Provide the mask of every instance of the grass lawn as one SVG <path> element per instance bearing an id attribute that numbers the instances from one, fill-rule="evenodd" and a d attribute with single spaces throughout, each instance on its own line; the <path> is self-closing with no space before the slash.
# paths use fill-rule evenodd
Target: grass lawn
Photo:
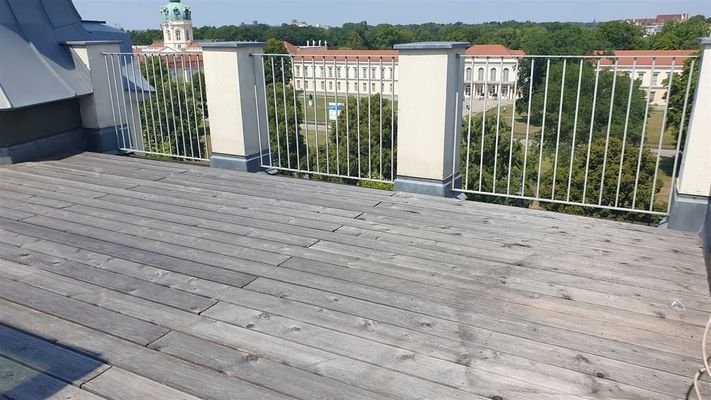
<path id="1" fill-rule="evenodd" d="M 663 109 L 650 109 L 650 110 L 645 141 L 645 147 L 650 148 L 658 148 L 664 116 L 664 112 Z M 675 149 L 675 142 L 668 126 L 664 135 L 662 146 L 663 149 Z"/>

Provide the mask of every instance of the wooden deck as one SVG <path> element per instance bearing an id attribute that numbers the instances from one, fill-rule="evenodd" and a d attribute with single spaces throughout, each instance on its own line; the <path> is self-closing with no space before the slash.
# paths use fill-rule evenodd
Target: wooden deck
<path id="1" fill-rule="evenodd" d="M 700 341 L 711 303 L 703 259 L 696 236 L 652 228 L 492 205 L 429 198 L 264 175 L 234 173 L 193 166 L 87 153 L 65 159 L 0 168 L 0 393 L 19 399 L 344 399 L 662 399 L 684 399 L 695 371 L 701 366 Z"/>

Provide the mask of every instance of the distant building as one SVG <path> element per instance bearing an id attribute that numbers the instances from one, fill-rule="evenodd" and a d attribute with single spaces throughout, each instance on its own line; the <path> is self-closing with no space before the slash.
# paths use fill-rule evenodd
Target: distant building
<path id="1" fill-rule="evenodd" d="M 613 53 L 617 58 L 617 72 L 625 74 L 634 74 L 634 78 L 641 81 L 641 87 L 647 94 L 648 100 L 651 105 L 660 106 L 665 106 L 668 86 L 664 83 L 673 74 L 678 74 L 682 73 L 686 60 L 695 54 L 696 50 L 618 50 Z M 603 69 L 614 70 L 615 66 L 615 59 L 609 58 L 604 58 L 599 61 Z"/>
<path id="2" fill-rule="evenodd" d="M 203 66 L 202 47 L 198 42 L 194 41 L 192 15 L 191 7 L 182 3 L 181 0 L 171 0 L 168 4 L 161 7 L 160 12 L 162 18 L 161 29 L 163 36 L 163 41 L 153 43 L 147 46 L 133 46 L 133 53 L 138 56 L 140 63 L 145 62 L 145 58 L 140 56 L 162 56 L 161 59 L 167 66 L 172 75 L 181 76 L 187 79 L 191 79 L 193 74 Z"/>
<path id="3" fill-rule="evenodd" d="M 381 94 L 387 97 L 398 97 L 398 60 L 399 52 L 395 50 L 331 50 L 314 42 L 302 47 L 285 43 L 288 52 L 292 55 L 294 62 L 294 83 L 296 90 L 316 93 L 320 95 L 336 96 Z M 488 98 L 496 98 L 500 95 L 502 99 L 511 100 L 515 97 L 514 87 L 517 80 L 518 61 L 525 53 L 519 50 L 511 50 L 501 45 L 476 45 L 467 49 L 464 80 L 466 98 L 472 97 L 483 99 L 488 92 Z"/>
<path id="4" fill-rule="evenodd" d="M 645 35 L 648 36 L 654 35 L 660 33 L 665 23 L 670 22 L 668 21 L 684 22 L 688 20 L 689 16 L 688 14 L 669 14 L 665 15 L 659 15 L 655 18 L 632 19 L 628 19 L 624 21 L 633 25 L 643 27 L 645 30 Z"/>
<path id="5" fill-rule="evenodd" d="M 156 42 L 148 46 L 134 46 L 134 53 L 153 54 L 163 54 L 191 52 L 201 52 L 202 50 L 199 44 L 194 41 L 192 15 L 191 7 L 182 3 L 181 0 L 170 0 L 169 3 L 161 7 L 160 11 L 162 19 L 160 27 L 163 35 L 163 41 Z"/>

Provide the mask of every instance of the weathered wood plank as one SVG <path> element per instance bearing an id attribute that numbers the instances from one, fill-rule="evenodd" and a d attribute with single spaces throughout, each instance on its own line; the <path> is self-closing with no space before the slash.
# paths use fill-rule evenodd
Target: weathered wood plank
<path id="1" fill-rule="evenodd" d="M 305 302 L 322 307 L 358 315 L 363 314 L 357 310 L 367 309 L 371 319 L 392 323 L 404 327 L 440 335 L 460 340 L 464 337 L 479 338 L 490 337 L 492 331 L 508 335 L 513 335 L 596 356 L 605 357 L 624 362 L 637 366 L 647 366 L 652 365 L 661 370 L 676 374 L 682 371 L 692 374 L 698 363 L 695 357 L 674 354 L 632 344 L 619 342 L 601 338 L 584 337 L 567 330 L 556 329 L 545 325 L 519 321 L 508 321 L 498 318 L 496 311 L 490 315 L 478 314 L 474 316 L 459 308 L 448 305 L 438 305 L 420 301 L 408 306 L 409 299 L 383 292 L 379 296 L 378 291 L 352 285 L 328 285 L 324 282 L 312 283 L 310 287 L 261 278 L 246 287 L 250 290 Z"/>
<path id="2" fill-rule="evenodd" d="M 301 370 L 249 353 L 183 334 L 172 332 L 149 346 L 151 348 L 182 359 L 220 371 L 229 376 L 235 376 L 304 399 L 321 398 L 351 400 L 366 400 L 387 399 L 384 396 L 349 385 L 333 379 Z"/>
<path id="3" fill-rule="evenodd" d="M 143 347 L 135 345 L 112 336 L 15 304 L 0 300 L 0 320 L 29 333 L 42 336 L 66 346 L 81 348 L 94 353 L 101 354 L 103 359 L 116 366 L 159 383 L 167 385 L 184 392 L 202 398 L 225 400 L 284 399 L 293 398 L 248 383 L 235 378 L 229 378 L 219 373 Z"/>
<path id="4" fill-rule="evenodd" d="M 0 228 L 22 234 L 65 244 L 70 244 L 76 247 L 94 251 L 111 256 L 125 259 L 139 263 L 156 266 L 172 271 L 184 273 L 212 281 L 241 287 L 254 280 L 256 276 L 245 274 L 226 268 L 222 268 L 152 252 L 111 242 L 47 228 L 36 225 L 11 221 L 0 218 Z"/>
<path id="5" fill-rule="evenodd" d="M 109 365 L 99 361 L 101 355 L 95 355 L 91 358 L 77 352 L 53 344 L 4 325 L 0 324 L 0 355 L 60 380 L 76 386 L 80 386 L 108 369 Z"/>
<path id="6" fill-rule="evenodd" d="M 105 398 L 111 400 L 144 400 L 148 399 L 165 400 L 199 400 L 199 398 L 174 389 L 164 385 L 116 367 L 113 367 L 104 373 L 88 382 L 81 387 L 85 390 L 100 395 Z"/>
<path id="7" fill-rule="evenodd" d="M 10 246 L 4 243 L 0 243 L 0 258 L 21 264 L 31 265 L 60 275 L 79 280 L 95 285 L 175 307 L 187 311 L 198 313 L 203 311 L 216 303 L 212 299 L 175 290 L 134 278 L 71 261 L 33 251 L 23 247 Z"/>
<path id="8" fill-rule="evenodd" d="M 1 356 L 0 357 L 0 394 L 4 399 L 23 400 L 35 400 L 39 399 L 48 400 L 100 400 L 102 398 L 32 369 L 26 367 Z"/>
<path id="9" fill-rule="evenodd" d="M 164 335 L 168 330 L 147 323 L 61 296 L 21 283 L 0 278 L 0 297 L 7 300 L 74 322 L 120 337 L 138 344 L 145 345 Z"/>

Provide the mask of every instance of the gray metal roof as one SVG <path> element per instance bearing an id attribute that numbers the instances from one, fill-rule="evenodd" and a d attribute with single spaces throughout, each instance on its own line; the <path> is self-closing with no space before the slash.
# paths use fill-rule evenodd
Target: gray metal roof
<path id="1" fill-rule="evenodd" d="M 130 52 L 130 42 L 126 34 L 115 29 L 104 26 L 100 29 L 93 23 L 84 24 L 70 0 L 0 0 L 0 91 L 0 111 L 67 99 L 93 93 L 87 69 L 81 61 L 74 58 L 67 46 L 60 44 L 67 41 L 90 41 L 110 38 L 125 41 Z"/>

